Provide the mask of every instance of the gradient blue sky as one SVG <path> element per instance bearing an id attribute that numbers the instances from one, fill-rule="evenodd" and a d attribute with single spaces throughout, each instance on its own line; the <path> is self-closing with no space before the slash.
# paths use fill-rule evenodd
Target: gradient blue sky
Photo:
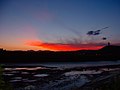
<path id="1" fill-rule="evenodd" d="M 95 43 L 103 44 L 108 42 L 109 41 L 113 44 L 115 44 L 120 43 L 120 37 L 119 39 L 120 33 L 120 0 L 0 0 L 0 47 L 3 48 L 12 50 L 21 49 L 25 50 L 27 49 L 31 49 L 36 50 L 41 49 L 43 48 L 30 46 L 25 44 L 26 41 L 39 41 L 43 43 L 58 44 L 58 43 L 67 44 L 79 44 L 86 44 Z M 102 30 L 100 35 L 94 36 L 89 36 L 85 34 L 89 31 L 94 31 L 105 27 L 109 27 L 108 29 Z M 100 39 L 103 37 L 107 37 L 107 41 Z"/>

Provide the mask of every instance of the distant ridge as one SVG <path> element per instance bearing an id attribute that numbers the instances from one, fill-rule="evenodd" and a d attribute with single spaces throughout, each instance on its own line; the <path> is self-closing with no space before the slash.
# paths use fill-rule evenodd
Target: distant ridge
<path id="1" fill-rule="evenodd" d="M 113 52 L 120 52 L 120 46 L 110 45 L 108 46 L 106 46 L 100 49 L 100 51 L 104 51 Z"/>
<path id="2" fill-rule="evenodd" d="M 31 63 L 48 62 L 77 62 L 77 61 L 79 62 L 84 61 L 82 62 L 87 61 L 99 61 L 103 60 L 106 61 L 115 60 L 113 61 L 118 60 L 120 60 L 120 46 L 109 45 L 107 46 L 106 46 L 98 50 L 87 50 L 71 51 L 61 52 L 45 51 L 8 51 L 1 49 L 0 52 L 1 53 L 0 56 L 0 63 L 4 62 L 5 63 Z"/>

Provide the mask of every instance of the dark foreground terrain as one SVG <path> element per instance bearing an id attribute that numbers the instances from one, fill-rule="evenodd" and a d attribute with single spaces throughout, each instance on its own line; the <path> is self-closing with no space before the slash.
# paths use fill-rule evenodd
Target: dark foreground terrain
<path id="1" fill-rule="evenodd" d="M 101 66 L 95 67 L 97 66 L 89 67 L 76 67 L 68 68 L 60 67 L 62 68 L 56 67 L 47 67 L 43 66 L 35 67 L 37 66 L 32 67 L 26 66 L 17 67 L 15 66 L 4 67 L 3 76 L 5 82 L 9 84 L 9 87 L 11 87 L 11 89 L 6 89 L 7 90 L 120 90 L 120 65 L 103 65 L 105 66 Z M 6 90 L 5 89 L 1 89 L 4 90 Z"/>
<path id="2" fill-rule="evenodd" d="M 78 89 L 75 90 L 120 90 L 120 70 L 118 70 L 116 71 L 110 72 L 109 74 L 105 76 L 101 76 L 96 78 L 91 81 L 92 82 L 87 83 Z"/>
<path id="3" fill-rule="evenodd" d="M 67 52 L 63 52 L 43 51 L 8 51 L 1 49 L 0 50 L 0 64 L 2 64 L 2 66 L 3 70 L 0 70 L 0 90 L 120 90 L 120 60 L 120 46 L 106 46 L 99 50 L 84 50 Z M 63 66 L 59 67 L 60 62 L 67 62 Z M 80 62 L 84 62 L 80 65 L 74 64 L 73 62 L 79 63 Z M 55 62 L 57 63 L 51 64 L 46 62 Z M 43 61 L 46 65 L 40 65 Z M 70 66 L 68 63 L 71 62 L 73 65 Z M 24 64 L 26 64 L 29 63 L 28 67 Z M 112 61 L 108 63 L 105 62 L 107 61 Z M 56 64 L 58 65 L 58 67 L 53 65 Z M 100 62 L 102 59 L 104 62 Z M 36 65 L 31 65 L 34 63 Z M 88 64 L 87 60 L 88 61 L 90 62 Z M 93 63 L 91 62 L 94 61 Z M 17 63 L 16 65 L 14 64 Z"/>

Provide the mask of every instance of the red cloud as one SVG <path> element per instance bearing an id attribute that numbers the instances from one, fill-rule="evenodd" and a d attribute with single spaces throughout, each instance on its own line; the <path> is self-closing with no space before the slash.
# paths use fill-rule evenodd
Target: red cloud
<path id="1" fill-rule="evenodd" d="M 45 50 L 58 51 L 69 51 L 82 50 L 95 50 L 99 49 L 103 47 L 103 45 L 91 44 L 69 44 L 55 43 L 45 43 L 41 41 L 27 41 L 26 44 L 32 46 L 37 46 L 43 48 Z"/>

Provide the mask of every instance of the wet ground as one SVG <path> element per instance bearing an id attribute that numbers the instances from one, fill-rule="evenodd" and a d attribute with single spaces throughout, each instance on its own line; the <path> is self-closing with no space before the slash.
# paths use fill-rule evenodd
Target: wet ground
<path id="1" fill-rule="evenodd" d="M 79 67 L 63 68 L 54 67 L 37 66 L 39 67 L 34 66 L 30 67 L 28 66 L 24 66 L 20 67 L 14 66 L 4 67 L 4 72 L 3 74 L 5 81 L 9 82 L 12 86 L 13 86 L 14 90 L 74 90 L 79 89 L 88 90 L 83 88 L 88 87 L 89 89 L 89 86 L 97 84 L 97 82 L 104 80 L 113 76 L 114 75 L 118 74 L 119 71 L 120 73 L 120 66 L 118 65 L 111 65 L 113 66 L 107 65 L 109 66 L 90 67 Z"/>

